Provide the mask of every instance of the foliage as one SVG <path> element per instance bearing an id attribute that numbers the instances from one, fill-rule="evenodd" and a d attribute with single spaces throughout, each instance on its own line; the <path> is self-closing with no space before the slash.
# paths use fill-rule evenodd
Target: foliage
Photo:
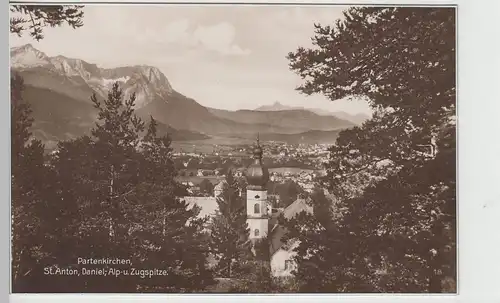
<path id="1" fill-rule="evenodd" d="M 83 18 L 84 14 L 83 10 L 83 6 L 71 5 L 10 5 L 10 11 L 15 15 L 10 18 L 10 32 L 22 36 L 24 31 L 28 30 L 31 37 L 38 41 L 44 39 L 43 30 L 46 27 L 53 27 L 60 26 L 64 23 L 66 23 L 73 28 L 78 28 L 83 26 Z"/>
<path id="2" fill-rule="evenodd" d="M 295 182 L 291 180 L 288 180 L 282 183 L 270 182 L 268 184 L 268 194 L 277 194 L 279 197 L 279 201 L 278 203 L 279 207 L 285 208 L 295 201 L 300 195 L 305 193 L 304 189 Z"/>
<path id="3" fill-rule="evenodd" d="M 267 293 L 274 292 L 275 286 L 271 275 L 270 260 L 270 246 L 269 239 L 266 237 L 256 241 L 253 245 L 254 254 L 250 255 L 247 255 L 247 258 L 243 260 L 239 260 L 242 264 L 238 277 L 237 283 L 233 284 L 229 291 L 233 293 Z"/>
<path id="4" fill-rule="evenodd" d="M 336 206 L 343 209 L 334 216 L 318 216 L 323 211 L 315 211 L 316 216 L 303 214 L 287 224 L 293 236 L 301 239 L 296 260 L 299 265 L 297 275 L 303 291 L 356 292 L 443 292 L 442 280 L 455 277 L 455 247 L 456 239 L 455 162 L 456 150 L 454 116 L 455 110 L 455 11 L 451 8 L 403 8 L 355 7 L 346 11 L 344 20 L 338 20 L 334 26 L 315 25 L 314 49 L 300 48 L 288 56 L 291 68 L 306 81 L 298 89 L 305 94 L 320 93 L 334 100 L 345 98 L 365 98 L 375 111 L 373 118 L 362 125 L 340 132 L 336 145 L 331 147 L 326 177 L 323 182 L 335 196 Z M 317 196 L 313 199 L 315 208 L 322 207 L 324 200 Z"/>
<path id="5" fill-rule="evenodd" d="M 44 255 L 46 249 L 41 241 L 46 230 L 43 223 L 47 218 L 49 208 L 44 201 L 50 193 L 50 187 L 45 183 L 51 172 L 45 169 L 43 161 L 43 152 L 44 148 L 40 141 L 32 140 L 30 130 L 33 121 L 30 116 L 31 112 L 30 106 L 23 101 L 22 94 L 24 87 L 22 78 L 15 74 L 11 78 L 11 180 L 12 230 L 12 280 L 14 291 L 22 289 L 26 284 L 30 284 L 33 269 L 38 267 L 37 259 Z"/>
<path id="6" fill-rule="evenodd" d="M 41 198 L 31 203 L 55 210 L 32 218 L 21 218 L 23 224 L 38 223 L 37 218 L 43 218 L 44 224 L 38 235 L 45 255 L 38 254 L 35 266 L 29 262 L 19 263 L 31 267 L 31 271 L 17 289 L 24 292 L 42 291 L 60 292 L 190 292 L 202 290 L 214 282 L 206 260 L 208 256 L 208 238 L 204 230 L 207 219 L 198 217 L 200 209 L 189 205 L 175 196 L 180 186 L 173 180 L 176 173 L 173 163 L 170 137 L 157 137 L 156 121 L 152 118 L 144 135 L 144 122 L 134 115 L 135 94 L 125 100 L 119 85 L 115 83 L 104 102 L 98 101 L 94 94 L 91 99 L 99 111 L 98 120 L 90 136 L 86 136 L 69 141 L 59 143 L 57 152 L 45 167 L 45 180 L 38 179 L 33 184 Z M 52 266 L 79 268 L 76 263 L 78 257 L 89 258 L 119 258 L 132 260 L 132 267 L 140 269 L 164 269 L 169 274 L 145 279 L 134 275 L 114 277 L 94 276 L 45 276 L 42 269 Z M 13 198 L 17 208 L 24 205 Z M 130 264 L 119 268 L 131 270 Z M 54 195 L 49 196 L 47 186 Z"/>
<path id="7" fill-rule="evenodd" d="M 238 275 L 242 266 L 251 254 L 250 250 L 251 246 L 248 237 L 249 232 L 246 220 L 246 208 L 245 201 L 239 196 L 239 186 L 238 182 L 231 173 L 226 176 L 227 186 L 224 187 L 222 192 L 217 198 L 218 210 L 216 216 L 212 218 L 211 225 L 211 237 L 212 241 L 211 246 L 212 253 L 218 262 L 218 269 L 220 273 L 229 278 Z"/>
<path id="8" fill-rule="evenodd" d="M 142 217 L 142 229 L 136 229 L 133 233 L 147 253 L 142 256 L 142 262 L 150 268 L 169 268 L 168 278 L 158 277 L 149 280 L 147 284 L 148 288 L 163 292 L 186 292 L 203 290 L 207 285 L 214 283 L 206 261 L 209 254 L 207 234 L 203 231 L 208 219 L 198 217 L 200 211 L 198 207 L 189 208 L 189 204 L 174 197 L 178 186 L 174 180 L 175 172 L 172 157 L 171 141 L 169 137 L 157 137 L 156 126 L 156 121 L 151 117 L 148 129 L 141 146 L 143 156 L 145 160 L 141 167 L 146 170 L 145 181 L 138 186 L 139 190 L 143 190 L 140 201 L 142 208 L 135 222 L 140 222 Z M 145 199 L 150 203 L 143 203 Z M 151 222 L 159 222 L 152 225 Z"/>
<path id="9" fill-rule="evenodd" d="M 214 191 L 214 186 L 209 180 L 205 179 L 199 184 L 200 189 L 200 193 L 201 192 L 207 195 L 213 195 Z"/>

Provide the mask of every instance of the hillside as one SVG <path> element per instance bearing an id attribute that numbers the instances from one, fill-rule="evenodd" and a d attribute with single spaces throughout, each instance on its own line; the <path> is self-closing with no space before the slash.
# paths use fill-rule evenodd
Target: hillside
<path id="1" fill-rule="evenodd" d="M 221 118 L 248 124 L 255 123 L 267 124 L 278 128 L 286 128 L 285 133 L 299 133 L 311 130 L 324 130 L 324 131 L 340 129 L 355 126 L 352 122 L 338 118 L 334 116 L 322 116 L 306 110 L 295 109 L 293 110 L 271 111 L 261 111 L 245 110 L 231 111 L 214 109 L 210 109 L 210 112 Z"/>
<path id="2" fill-rule="evenodd" d="M 304 110 L 309 111 L 321 116 L 334 116 L 343 120 L 349 121 L 357 125 L 360 125 L 370 117 L 364 114 L 350 114 L 342 111 L 338 111 L 332 112 L 327 110 L 316 108 L 295 107 L 293 106 L 284 105 L 278 102 L 276 102 L 270 105 L 264 105 L 259 107 L 254 110 L 257 111 L 268 111 L 272 112 L 281 111 Z"/>
<path id="3" fill-rule="evenodd" d="M 24 88 L 23 99 L 31 105 L 34 121 L 32 129 L 34 136 L 46 144 L 47 149 L 51 149 L 55 147 L 58 141 L 65 140 L 69 140 L 83 135 L 90 134 L 90 131 L 97 121 L 97 111 L 92 104 L 76 100 L 56 92 L 47 89 L 39 88 L 28 85 Z M 174 141 L 199 140 L 209 138 L 199 133 L 183 130 L 177 130 L 165 124 L 160 122 L 158 126 L 158 131 L 160 135 L 168 133 Z"/>
<path id="4" fill-rule="evenodd" d="M 173 91 L 169 97 L 168 102 L 164 102 L 163 100 L 158 98 L 149 103 L 145 106 L 137 110 L 138 115 L 143 117 L 152 115 L 161 122 L 169 124 L 178 129 L 190 130 L 210 135 L 225 135 L 237 133 L 246 133 L 254 135 L 259 132 L 265 132 L 286 131 L 286 127 L 282 127 L 258 122 L 249 124 L 245 124 L 238 121 L 215 115 L 208 109 L 200 105 L 196 101 L 177 92 Z"/>

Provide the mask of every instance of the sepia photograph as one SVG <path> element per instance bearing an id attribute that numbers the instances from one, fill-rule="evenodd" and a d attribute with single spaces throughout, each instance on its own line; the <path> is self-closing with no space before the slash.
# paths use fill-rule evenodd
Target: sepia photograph
<path id="1" fill-rule="evenodd" d="M 264 293 L 412 293 L 457 294 L 456 6 L 375 6 L 272 4 L 99 4 L 67 5 L 10 3 L 11 251 L 11 293 Z"/>

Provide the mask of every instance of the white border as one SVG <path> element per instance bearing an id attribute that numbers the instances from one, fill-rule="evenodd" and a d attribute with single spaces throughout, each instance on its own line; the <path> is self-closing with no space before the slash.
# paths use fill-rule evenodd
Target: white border
<path id="1" fill-rule="evenodd" d="M 458 4 L 458 138 L 459 162 L 458 166 L 459 200 L 459 266 L 458 295 L 326 295 L 322 294 L 312 295 L 297 294 L 289 295 L 152 295 L 148 294 L 130 295 L 84 295 L 80 294 L 26 295 L 18 294 L 10 295 L 10 302 L 132 302 L 212 302 L 241 300 L 247 302 L 287 302 L 292 299 L 298 302 L 332 302 L 332 300 L 343 302 L 420 302 L 427 300 L 434 302 L 500 302 L 500 210 L 500 122 L 500 95 L 498 90 L 500 83 L 498 72 L 500 68 L 500 27 L 497 23 L 500 16 L 500 3 L 494 0 L 418 1 L 342 1 L 317 0 L 313 3 L 367 5 L 371 4 L 414 5 L 443 5 Z M 10 96 L 7 88 L 4 92 L 4 102 L 0 103 L 4 107 L 1 133 L 8 146 L 7 153 L 2 159 L 3 171 L 10 172 L 10 111 L 8 107 Z M 4 60 L 6 75 L 4 83 L 8 84 L 10 72 L 8 71 L 9 59 L 6 46 Z M 5 257 L 4 267 L 3 271 L 9 280 L 10 257 Z M 10 193 L 10 176 L 5 173 L 4 193 Z M 2 234 L 10 245 L 10 227 Z M 253 3 L 281 3 L 285 1 L 270 1 L 254 0 Z M 76 3 L 72 1 L 53 0 L 40 2 Z M 288 3 L 310 3 L 314 1 L 286 1 Z M 8 21 L 8 9 L 2 10 L 6 17 L 0 19 Z M 147 2 L 149 1 L 106 1 L 107 3 L 120 2 Z M 244 1 L 227 1 L 221 0 L 216 2 L 244 3 Z M 8 211 L 10 199 L 3 204 Z M 5 22 L 7 36 L 9 40 L 8 23 Z M 101 2 L 94 0 L 90 0 L 85 3 Z M 177 0 L 176 3 L 191 1 Z M 6 220 L 6 226 L 10 221 L 10 217 Z M 198 0 L 199 3 L 211 1 Z M 11 283 L 1 283 L 5 286 Z"/>

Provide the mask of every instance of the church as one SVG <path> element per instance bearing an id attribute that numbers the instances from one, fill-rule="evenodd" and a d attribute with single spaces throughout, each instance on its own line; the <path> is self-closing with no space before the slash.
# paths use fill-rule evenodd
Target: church
<path id="1" fill-rule="evenodd" d="M 285 243 L 281 237 L 286 234 L 286 228 L 278 223 L 278 217 L 282 214 L 287 219 L 291 219 L 303 211 L 312 213 L 312 207 L 307 204 L 305 199 L 297 199 L 285 209 L 274 209 L 268 200 L 268 191 L 269 173 L 268 169 L 263 162 L 263 150 L 257 138 L 257 142 L 253 150 L 253 163 L 246 169 L 245 174 L 247 182 L 246 192 L 239 195 L 246 199 L 246 219 L 249 230 L 249 238 L 253 243 L 268 236 L 270 244 L 270 263 L 272 275 L 276 277 L 284 277 L 291 276 L 293 270 L 296 266 L 293 260 L 294 250 L 300 242 L 292 240 Z M 218 196 L 222 193 L 227 184 L 225 179 L 215 186 L 214 191 L 214 196 L 210 197 L 184 197 L 185 201 L 192 205 L 197 205 L 201 208 L 200 217 L 207 215 L 211 216 L 215 214 L 218 207 L 216 200 Z"/>
<path id="2" fill-rule="evenodd" d="M 312 213 L 312 207 L 308 205 L 304 199 L 298 199 L 283 210 L 274 210 L 268 202 L 267 192 L 267 184 L 269 180 L 269 172 L 267 168 L 263 163 L 263 151 L 257 138 L 257 143 L 253 151 L 253 163 L 248 167 L 245 175 L 247 180 L 246 200 L 246 206 L 247 224 L 250 232 L 249 239 L 253 242 L 268 236 L 270 244 L 270 262 L 272 275 L 278 277 L 283 277 L 290 276 L 296 265 L 293 260 L 294 253 L 293 250 L 299 243 L 293 239 L 284 244 L 281 238 L 286 232 L 286 228 L 278 224 L 277 219 L 280 214 L 283 214 L 286 219 L 290 219 L 303 211 Z"/>

